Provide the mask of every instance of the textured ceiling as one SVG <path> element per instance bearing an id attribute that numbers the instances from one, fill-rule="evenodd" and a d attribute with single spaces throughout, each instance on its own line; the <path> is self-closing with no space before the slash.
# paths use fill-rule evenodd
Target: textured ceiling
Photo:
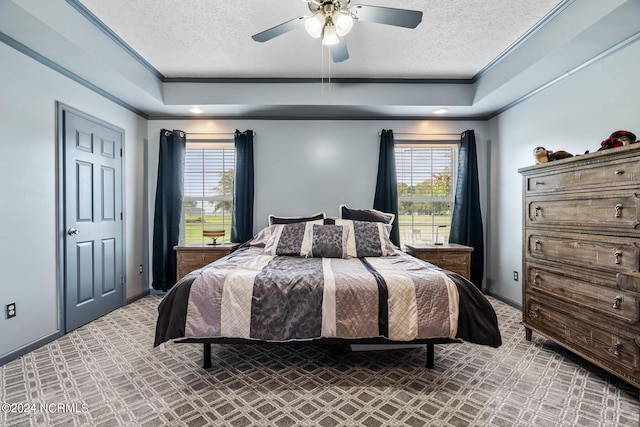
<path id="1" fill-rule="evenodd" d="M 560 0 L 405 0 L 365 0 L 362 4 L 420 10 L 424 13 L 422 23 L 414 30 L 358 21 L 346 39 L 351 59 L 339 64 L 331 63 L 327 48 L 323 51 L 320 41 L 307 35 L 302 27 L 264 43 L 254 42 L 250 36 L 298 16 L 309 15 L 307 3 L 301 0 L 240 0 L 228 1 L 206 0 L 80 0 L 84 6 L 165 77 L 258 78 L 316 78 L 321 77 L 426 79 L 433 78 L 470 79 L 476 75 L 559 4 Z"/>

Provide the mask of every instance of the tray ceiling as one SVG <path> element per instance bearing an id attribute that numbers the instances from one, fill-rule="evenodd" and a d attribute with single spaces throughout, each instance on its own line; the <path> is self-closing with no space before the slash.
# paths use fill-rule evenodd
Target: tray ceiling
<path id="1" fill-rule="evenodd" d="M 266 1 L 244 0 L 225 1 L 201 0 L 81 0 L 82 4 L 165 77 L 270 78 L 278 77 L 297 78 L 338 77 L 351 78 L 391 78 L 414 79 L 444 78 L 467 79 L 472 78 L 522 36 L 559 4 L 559 0 L 522 1 L 518 0 L 364 0 L 362 4 L 418 10 L 423 11 L 423 21 L 415 30 L 367 22 L 357 22 L 346 38 L 351 58 L 343 63 L 331 63 L 326 48 L 300 28 L 264 43 L 253 42 L 251 35 L 299 16 L 310 16 L 306 1 L 297 0 L 272 0 Z"/>
<path id="2" fill-rule="evenodd" d="M 637 0 L 405 0 L 362 0 L 365 5 L 421 10 L 424 18 L 415 30 L 360 21 L 346 37 L 350 58 L 343 63 L 332 63 L 327 49 L 299 28 L 263 43 L 254 42 L 250 36 L 297 17 L 311 14 L 304 0 L 107 0 L 4 0 L 0 2 L 0 41 L 148 119 L 194 117 L 189 108 L 198 105 L 204 118 L 283 119 L 414 119 L 443 118 L 433 112 L 448 107 L 450 119 L 487 119 L 580 72 L 584 68 L 639 40 L 640 4 Z"/>

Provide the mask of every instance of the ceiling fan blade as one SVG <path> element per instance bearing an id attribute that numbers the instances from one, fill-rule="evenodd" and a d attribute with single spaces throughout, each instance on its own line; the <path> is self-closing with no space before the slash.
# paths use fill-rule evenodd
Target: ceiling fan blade
<path id="1" fill-rule="evenodd" d="M 391 8 L 365 5 L 356 5 L 352 8 L 357 18 L 361 20 L 366 21 L 402 27 L 409 28 L 416 28 L 418 24 L 422 21 L 423 12 L 412 10 Z"/>
<path id="2" fill-rule="evenodd" d="M 340 43 L 330 46 L 330 49 L 333 61 L 337 63 L 342 62 L 348 59 L 349 55 L 346 43 L 345 37 L 338 36 Z"/>
<path id="3" fill-rule="evenodd" d="M 304 26 L 304 24 L 306 17 L 302 16 L 293 19 L 271 28 L 264 31 L 256 34 L 252 36 L 252 40 L 259 42 L 264 42 L 272 39 L 285 33 L 298 28 L 299 27 Z"/>

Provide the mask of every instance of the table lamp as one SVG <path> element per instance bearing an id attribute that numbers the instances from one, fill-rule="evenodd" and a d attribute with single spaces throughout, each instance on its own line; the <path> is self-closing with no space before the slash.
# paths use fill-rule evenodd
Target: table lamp
<path id="1" fill-rule="evenodd" d="M 218 244 L 217 242 L 217 238 L 219 237 L 223 237 L 225 234 L 225 230 L 203 230 L 203 236 L 212 238 L 212 243 L 209 243 L 209 245 L 214 245 Z"/>

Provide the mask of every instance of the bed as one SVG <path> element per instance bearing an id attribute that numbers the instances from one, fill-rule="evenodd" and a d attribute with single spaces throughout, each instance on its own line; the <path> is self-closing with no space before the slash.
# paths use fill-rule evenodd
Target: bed
<path id="1" fill-rule="evenodd" d="M 164 297 L 159 305 L 154 346 L 158 346 L 168 341 L 204 344 L 204 368 L 211 367 L 211 343 L 270 343 L 311 342 L 325 344 L 409 343 L 427 345 L 427 367 L 434 366 L 434 344 L 467 342 L 494 347 L 502 345 L 494 308 L 481 292 L 463 277 L 415 258 L 401 251 L 389 241 L 390 223 L 345 219 L 317 219 L 313 220 L 283 223 L 272 223 L 233 253 L 185 276 Z"/>

